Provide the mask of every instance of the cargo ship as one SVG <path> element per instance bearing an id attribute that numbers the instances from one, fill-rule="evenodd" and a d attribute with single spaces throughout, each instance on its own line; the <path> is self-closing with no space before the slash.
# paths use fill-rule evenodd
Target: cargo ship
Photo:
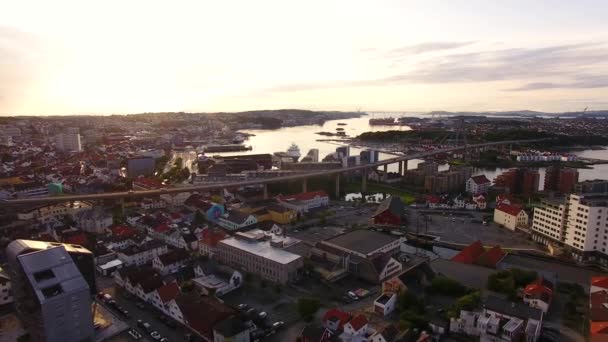
<path id="1" fill-rule="evenodd" d="M 391 117 L 392 118 L 385 118 L 369 119 L 369 124 L 372 125 L 399 125 L 399 123 L 395 121 L 395 119 Z"/>
<path id="2" fill-rule="evenodd" d="M 203 147 L 203 152 L 207 153 L 222 152 L 229 152 L 242 151 L 251 150 L 252 148 L 253 147 L 239 144 L 229 144 L 227 145 L 208 145 Z"/>

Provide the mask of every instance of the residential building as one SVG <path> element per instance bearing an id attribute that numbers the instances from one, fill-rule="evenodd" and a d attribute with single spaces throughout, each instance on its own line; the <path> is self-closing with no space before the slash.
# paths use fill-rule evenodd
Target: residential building
<path id="1" fill-rule="evenodd" d="M 390 324 L 382 329 L 378 330 L 369 337 L 369 342 L 394 342 L 399 341 L 402 335 L 399 331 L 394 324 Z"/>
<path id="2" fill-rule="evenodd" d="M 9 246 L 9 258 L 13 274 L 16 307 L 22 321 L 26 326 L 33 341 L 80 341 L 90 339 L 94 334 L 90 289 L 85 279 L 64 247 L 60 245 L 48 249 L 35 251 L 17 255 L 13 254 L 14 250 Z"/>
<path id="3" fill-rule="evenodd" d="M 81 137 L 79 133 L 60 133 L 55 136 L 55 141 L 56 145 L 55 145 L 58 150 L 66 152 L 82 152 Z"/>
<path id="4" fill-rule="evenodd" d="M 210 341 L 214 340 L 214 328 L 223 321 L 237 314 L 236 310 L 221 302 L 214 297 L 204 296 L 200 296 L 194 293 L 186 294 L 181 292 L 175 300 L 176 304 L 176 315 L 183 318 L 180 322 L 187 325 L 206 341 Z"/>
<path id="5" fill-rule="evenodd" d="M 256 217 L 252 215 L 243 213 L 235 210 L 231 210 L 216 219 L 216 223 L 221 227 L 229 231 L 235 231 L 255 225 L 257 221 Z"/>
<path id="6" fill-rule="evenodd" d="M 78 227 L 84 231 L 99 234 L 103 233 L 106 228 L 110 227 L 113 223 L 113 218 L 111 214 L 107 212 L 101 207 L 95 207 L 82 210 L 77 212 L 73 215 L 75 220 Z"/>
<path id="7" fill-rule="evenodd" d="M 571 168 L 563 168 L 559 166 L 549 166 L 546 170 L 544 184 L 544 192 L 555 192 L 563 194 L 567 194 L 572 192 L 576 183 L 578 182 L 579 173 L 578 173 L 577 169 Z"/>
<path id="8" fill-rule="evenodd" d="M 9 274 L 0 266 L 0 307 L 6 304 L 12 303 L 14 299 L 11 289 L 11 279 Z"/>
<path id="9" fill-rule="evenodd" d="M 597 179 L 595 180 L 588 180 L 581 182 L 575 184 L 574 189 L 574 193 L 608 193 L 608 180 L 601 180 Z"/>
<path id="10" fill-rule="evenodd" d="M 139 245 L 131 245 L 122 249 L 116 250 L 117 256 L 126 266 L 137 265 L 137 266 L 145 264 L 152 261 L 155 257 L 168 253 L 168 248 L 166 244 L 157 240 L 152 240 Z"/>
<path id="11" fill-rule="evenodd" d="M 468 179 L 466 183 L 466 191 L 471 194 L 477 195 L 478 194 L 487 194 L 488 191 L 492 184 L 490 180 L 487 179 L 485 175 L 476 175 L 478 176 L 473 176 Z"/>
<path id="12" fill-rule="evenodd" d="M 531 307 L 539 309 L 546 314 L 552 301 L 554 286 L 554 284 L 547 279 L 541 276 L 533 282 L 527 285 L 524 289 L 524 294 L 523 301 Z"/>
<path id="13" fill-rule="evenodd" d="M 61 219 L 66 215 L 74 217 L 78 212 L 91 209 L 92 205 L 88 202 L 80 201 L 76 201 L 70 202 L 46 205 L 42 205 L 22 210 L 16 214 L 19 220 L 29 220 L 34 219 L 40 223 L 45 224 L 57 221 Z"/>
<path id="14" fill-rule="evenodd" d="M 325 312 L 323 316 L 322 321 L 323 327 L 329 330 L 334 333 L 339 333 L 343 331 L 344 325 L 352 319 L 352 315 L 350 313 L 333 308 Z"/>
<path id="15" fill-rule="evenodd" d="M 226 234 L 223 230 L 219 229 L 205 228 L 201 233 L 201 240 L 199 244 L 199 253 L 204 256 L 213 257 L 216 251 L 217 246 L 221 240 L 226 239 Z"/>
<path id="16" fill-rule="evenodd" d="M 286 196 L 281 196 L 277 197 L 279 204 L 287 208 L 292 209 L 296 211 L 301 214 L 305 213 L 312 209 L 327 206 L 329 203 L 329 197 L 327 193 L 323 191 L 316 191 L 314 192 L 309 192 Z"/>
<path id="17" fill-rule="evenodd" d="M 529 219 L 527 214 L 523 208 L 519 206 L 504 204 L 499 204 L 494 211 L 494 222 L 504 227 L 513 231 L 518 228 L 528 228 Z"/>
<path id="18" fill-rule="evenodd" d="M 433 194 L 455 193 L 464 190 L 466 187 L 466 181 L 471 177 L 473 170 L 469 167 L 451 167 L 449 170 L 430 175 L 425 176 L 424 183 L 424 188 L 425 192 Z"/>
<path id="19" fill-rule="evenodd" d="M 543 199 L 539 206 L 534 207 L 532 223 L 532 238 L 534 241 L 542 243 L 546 245 L 553 244 L 561 245 L 565 241 L 566 227 L 567 222 L 566 218 L 568 209 L 567 206 L 567 202 L 565 198 L 556 198 L 554 199 Z"/>
<path id="20" fill-rule="evenodd" d="M 538 171 L 525 168 L 513 168 L 498 176 L 494 181 L 496 186 L 504 188 L 507 193 L 512 194 L 522 194 L 527 195 L 535 193 L 539 190 L 539 182 L 540 176 Z"/>
<path id="21" fill-rule="evenodd" d="M 584 261 L 597 262 L 603 265 L 608 265 L 608 256 L 607 252 L 608 236 L 608 193 L 603 194 L 571 194 L 568 198 L 568 211 L 566 217 L 566 229 L 564 243 L 566 246 L 570 247 L 573 257 L 580 261 Z"/>
<path id="22" fill-rule="evenodd" d="M 361 314 L 358 314 L 345 324 L 344 325 L 343 333 L 338 337 L 342 340 L 346 340 L 346 341 L 355 339 L 359 337 L 363 337 L 367 334 L 369 322 L 365 316 Z"/>
<path id="23" fill-rule="evenodd" d="M 478 209 L 483 210 L 485 210 L 487 207 L 487 201 L 484 195 L 480 194 L 473 196 L 472 201 L 476 204 Z"/>
<path id="24" fill-rule="evenodd" d="M 206 295 L 215 295 L 216 297 L 220 297 L 241 287 L 243 280 L 243 275 L 239 272 L 227 266 L 217 264 L 211 260 L 204 264 L 200 263 L 194 268 L 195 276 L 193 282 L 201 294 Z"/>
<path id="25" fill-rule="evenodd" d="M 405 222 L 404 211 L 405 213 L 405 207 L 403 203 L 399 197 L 395 196 L 391 196 L 381 202 L 372 217 L 372 223 L 376 225 L 381 225 L 398 226 Z"/>
<path id="26" fill-rule="evenodd" d="M 242 232 L 236 233 L 234 237 L 222 240 L 218 244 L 215 256 L 219 262 L 235 267 L 244 271 L 254 273 L 269 281 L 285 284 L 298 278 L 303 265 L 303 257 L 299 255 L 287 251 L 286 248 L 294 245 L 301 241 L 287 237 L 283 238 L 260 230 L 255 230 L 246 233 Z"/>

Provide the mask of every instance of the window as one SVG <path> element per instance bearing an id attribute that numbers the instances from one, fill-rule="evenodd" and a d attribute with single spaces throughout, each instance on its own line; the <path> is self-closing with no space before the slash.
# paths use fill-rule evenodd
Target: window
<path id="1" fill-rule="evenodd" d="M 41 271 L 33 273 L 34 279 L 38 282 L 42 282 L 42 281 L 54 278 L 56 277 L 51 269 Z"/>
<path id="2" fill-rule="evenodd" d="M 41 291 L 45 297 L 46 298 L 51 298 L 60 294 L 64 292 L 59 284 L 57 284 L 43 289 Z"/>

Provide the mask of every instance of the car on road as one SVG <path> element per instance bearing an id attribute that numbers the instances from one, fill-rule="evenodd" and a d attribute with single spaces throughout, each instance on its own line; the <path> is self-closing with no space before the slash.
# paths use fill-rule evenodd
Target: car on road
<path id="1" fill-rule="evenodd" d="M 284 326 L 284 322 L 282 321 L 278 321 L 274 323 L 273 322 L 272 328 L 275 330 L 277 330 Z"/>
<path id="2" fill-rule="evenodd" d="M 267 317 L 267 313 L 265 312 L 261 312 L 258 314 L 258 318 L 263 319 Z"/>
<path id="3" fill-rule="evenodd" d="M 128 335 L 134 340 L 140 340 L 142 337 L 142 335 L 136 330 L 132 328 L 128 331 Z"/>
<path id="4" fill-rule="evenodd" d="M 162 338 L 161 337 L 160 342 L 169 342 L 169 339 L 167 338 Z"/>
<path id="5" fill-rule="evenodd" d="M 237 306 L 237 309 L 241 311 L 245 311 L 245 312 L 251 307 L 247 304 L 242 303 Z"/>
<path id="6" fill-rule="evenodd" d="M 146 308 L 146 307 L 145 303 L 144 303 L 140 301 L 139 300 L 136 304 L 136 307 L 142 310 L 145 310 Z"/>
<path id="7" fill-rule="evenodd" d="M 152 331 L 150 334 L 151 337 L 155 340 L 160 340 L 162 338 L 160 334 L 156 331 Z"/>
<path id="8" fill-rule="evenodd" d="M 150 333 L 152 330 L 152 326 L 147 322 L 141 321 L 143 320 L 138 319 L 137 321 L 137 325 L 142 328 L 147 332 Z"/>
<path id="9" fill-rule="evenodd" d="M 348 292 L 347 293 L 348 297 L 352 299 L 353 301 L 357 301 L 359 298 L 354 292 L 350 291 Z"/>

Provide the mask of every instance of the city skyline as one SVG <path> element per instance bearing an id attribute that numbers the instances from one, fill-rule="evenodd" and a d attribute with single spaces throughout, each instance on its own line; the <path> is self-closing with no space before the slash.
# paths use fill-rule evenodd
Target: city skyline
<path id="1" fill-rule="evenodd" d="M 0 87 L 0 115 L 52 115 L 129 113 L 175 111 L 204 112 L 286 108 L 385 111 L 478 110 L 500 110 L 581 111 L 586 107 L 595 110 L 608 108 L 604 95 L 608 86 L 608 31 L 603 20 L 608 12 L 608 4 L 598 1 L 556 1 L 488 3 L 482 1 L 420 2 L 385 1 L 354 4 L 350 2 L 291 4 L 275 1 L 250 3 L 237 1 L 229 3 L 183 2 L 166 6 L 134 1 L 127 4 L 115 2 L 91 5 L 68 1 L 50 3 L 25 1 L 11 4 L 0 13 L 0 73 L 4 82 Z"/>

